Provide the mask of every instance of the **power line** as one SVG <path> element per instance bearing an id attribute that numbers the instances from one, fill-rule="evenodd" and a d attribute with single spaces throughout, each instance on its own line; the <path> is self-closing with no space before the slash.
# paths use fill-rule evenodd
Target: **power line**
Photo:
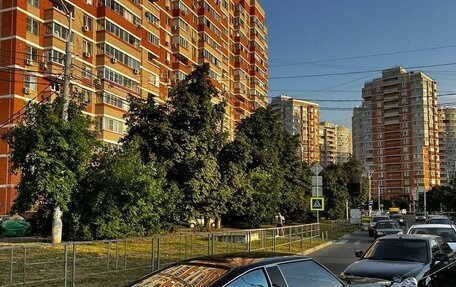
<path id="1" fill-rule="evenodd" d="M 358 71 L 346 72 L 334 73 L 318 74 L 298 75 L 292 76 L 270 77 L 269 80 L 293 79 L 302 78 L 306 78 L 323 77 L 332 76 L 351 75 L 355 74 L 374 73 L 381 72 L 384 70 L 381 69 L 377 70 L 370 70 Z M 452 62 L 448 63 L 436 64 L 430 65 L 414 66 L 408 67 L 404 67 L 404 69 L 417 69 L 434 67 L 447 66 L 456 65 L 456 62 Z"/>
<path id="2" fill-rule="evenodd" d="M 275 65 L 271 65 L 270 68 L 288 66 L 303 65 L 307 65 L 311 64 L 328 62 L 337 61 L 357 59 L 384 56 L 397 54 L 401 54 L 417 52 L 432 50 L 451 48 L 452 48 L 456 47 L 456 43 L 452 45 L 441 46 L 433 47 L 416 49 L 397 51 L 372 54 L 356 56 L 343 57 L 339 58 L 334 58 L 312 61 L 300 62 L 285 64 Z M 287 59 L 283 59 L 281 60 L 285 60 Z"/>

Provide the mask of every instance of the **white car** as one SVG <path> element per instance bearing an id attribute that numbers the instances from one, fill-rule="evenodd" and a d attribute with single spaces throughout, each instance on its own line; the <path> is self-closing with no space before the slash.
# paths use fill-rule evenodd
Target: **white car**
<path id="1" fill-rule="evenodd" d="M 437 235 L 443 238 L 453 250 L 456 250 L 456 228 L 454 225 L 440 224 L 422 224 L 420 225 L 415 225 L 410 228 L 407 233 L 410 234 L 426 234 Z"/>

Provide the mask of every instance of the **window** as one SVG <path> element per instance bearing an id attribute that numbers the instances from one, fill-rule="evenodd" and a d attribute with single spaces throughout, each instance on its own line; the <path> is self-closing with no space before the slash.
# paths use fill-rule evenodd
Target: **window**
<path id="1" fill-rule="evenodd" d="M 228 287 L 250 287 L 255 286 L 268 287 L 270 286 L 262 269 L 252 271 L 242 276 L 231 283 L 226 286 Z"/>
<path id="2" fill-rule="evenodd" d="M 68 29 L 64 27 L 59 24 L 55 23 L 50 23 L 46 24 L 46 34 L 49 35 L 53 35 L 62 39 L 66 40 L 68 35 Z"/>
<path id="3" fill-rule="evenodd" d="M 100 117 L 97 123 L 98 129 L 101 130 L 107 130 L 116 133 L 120 133 L 118 134 L 124 133 L 126 129 L 125 124 L 125 123 L 119 120 L 114 119 L 106 117 Z"/>
<path id="4" fill-rule="evenodd" d="M 343 287 L 342 283 L 330 273 L 320 266 L 314 262 L 310 260 L 296 262 L 278 265 L 284 276 L 288 286 L 299 287 L 311 286 L 334 287 Z"/>
<path id="5" fill-rule="evenodd" d="M 92 53 L 92 43 L 86 40 L 83 40 L 83 53 L 93 54 Z"/>
<path id="6" fill-rule="evenodd" d="M 29 17 L 27 17 L 26 24 L 27 31 L 35 35 L 39 35 L 39 22 L 36 20 Z"/>
<path id="7" fill-rule="evenodd" d="M 124 99 L 123 98 L 113 94 L 105 92 L 104 94 L 103 92 L 103 103 L 107 104 L 120 108 L 120 109 L 129 110 L 129 106 L 130 108 L 128 101 Z"/>
<path id="8" fill-rule="evenodd" d="M 28 3 L 36 7 L 40 6 L 39 5 L 39 1 L 37 0 L 27 0 Z"/>
<path id="9" fill-rule="evenodd" d="M 158 47 L 159 47 L 159 38 L 153 34 L 149 32 L 148 33 L 148 41 L 154 45 Z"/>
<path id="10" fill-rule="evenodd" d="M 92 6 L 93 4 L 93 0 L 83 0 L 83 2 L 85 2 L 87 4 Z"/>
<path id="11" fill-rule="evenodd" d="M 83 26 L 88 28 L 88 30 L 92 30 L 92 27 L 93 23 L 92 19 L 89 15 L 85 14 L 83 16 Z"/>
<path id="12" fill-rule="evenodd" d="M 154 84 L 152 85 L 157 85 L 157 76 L 155 74 L 151 73 L 149 73 L 149 83 Z"/>
<path id="13" fill-rule="evenodd" d="M 84 64 L 83 63 L 82 69 L 82 71 L 83 69 L 82 74 L 84 78 L 91 78 L 92 74 L 91 72 L 91 68 L 88 65 Z"/>
<path id="14" fill-rule="evenodd" d="M 33 62 L 38 62 L 38 49 L 28 45 L 26 47 L 26 59 L 27 59 Z"/>
<path id="15" fill-rule="evenodd" d="M 51 62 L 58 63 L 62 65 L 64 65 L 65 59 L 65 54 L 59 51 L 55 50 L 48 50 L 44 51 L 44 58 L 46 62 Z"/>
<path id="16" fill-rule="evenodd" d="M 32 75 L 26 74 L 24 77 L 24 86 L 32 91 L 36 91 L 37 89 L 37 77 Z"/>

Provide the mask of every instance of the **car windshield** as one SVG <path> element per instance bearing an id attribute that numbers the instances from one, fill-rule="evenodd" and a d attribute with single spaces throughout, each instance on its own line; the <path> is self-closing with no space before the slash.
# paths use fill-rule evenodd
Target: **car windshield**
<path id="1" fill-rule="evenodd" d="M 372 220 L 372 222 L 377 222 L 383 220 L 389 220 L 389 217 L 374 217 Z"/>
<path id="2" fill-rule="evenodd" d="M 208 286 L 215 281 L 223 276 L 228 270 L 225 268 L 219 268 L 212 266 L 193 265 L 187 264 L 173 266 L 144 279 L 132 286 L 135 287 L 160 287 L 164 286 L 183 287 L 201 287 Z"/>
<path id="3" fill-rule="evenodd" d="M 424 216 L 424 213 L 416 213 L 416 216 Z"/>
<path id="4" fill-rule="evenodd" d="M 398 229 L 400 228 L 396 222 L 379 222 L 377 225 L 377 229 Z"/>
<path id="5" fill-rule="evenodd" d="M 410 234 L 427 234 L 436 235 L 441 237 L 447 242 L 456 242 L 456 233 L 454 229 L 450 228 L 412 228 L 410 232 Z"/>
<path id="6" fill-rule="evenodd" d="M 429 222 L 431 224 L 450 224 L 450 225 L 454 223 L 449 219 L 443 218 L 438 218 L 436 219 L 430 219 Z"/>
<path id="7" fill-rule="evenodd" d="M 427 242 L 423 240 L 392 239 L 377 240 L 366 253 L 364 259 L 392 261 L 402 261 L 421 262 L 425 263 L 429 261 L 428 255 L 428 251 Z"/>

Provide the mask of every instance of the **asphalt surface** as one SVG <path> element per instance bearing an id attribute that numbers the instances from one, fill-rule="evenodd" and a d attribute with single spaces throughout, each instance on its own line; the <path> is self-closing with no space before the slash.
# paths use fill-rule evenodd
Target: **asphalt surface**
<path id="1" fill-rule="evenodd" d="M 332 271 L 335 274 L 339 274 L 349 265 L 359 259 L 355 257 L 355 251 L 359 250 L 366 251 L 374 241 L 373 237 L 369 237 L 367 231 L 358 231 L 350 235 L 345 236 L 334 242 L 331 246 L 315 252 L 309 255 Z M 448 278 L 441 287 L 456 287 L 456 273 L 454 278 Z M 406 218 L 408 224 L 404 229 L 404 233 L 406 233 L 409 227 L 415 224 L 420 224 L 423 222 L 415 223 L 414 218 L 408 215 Z"/>

